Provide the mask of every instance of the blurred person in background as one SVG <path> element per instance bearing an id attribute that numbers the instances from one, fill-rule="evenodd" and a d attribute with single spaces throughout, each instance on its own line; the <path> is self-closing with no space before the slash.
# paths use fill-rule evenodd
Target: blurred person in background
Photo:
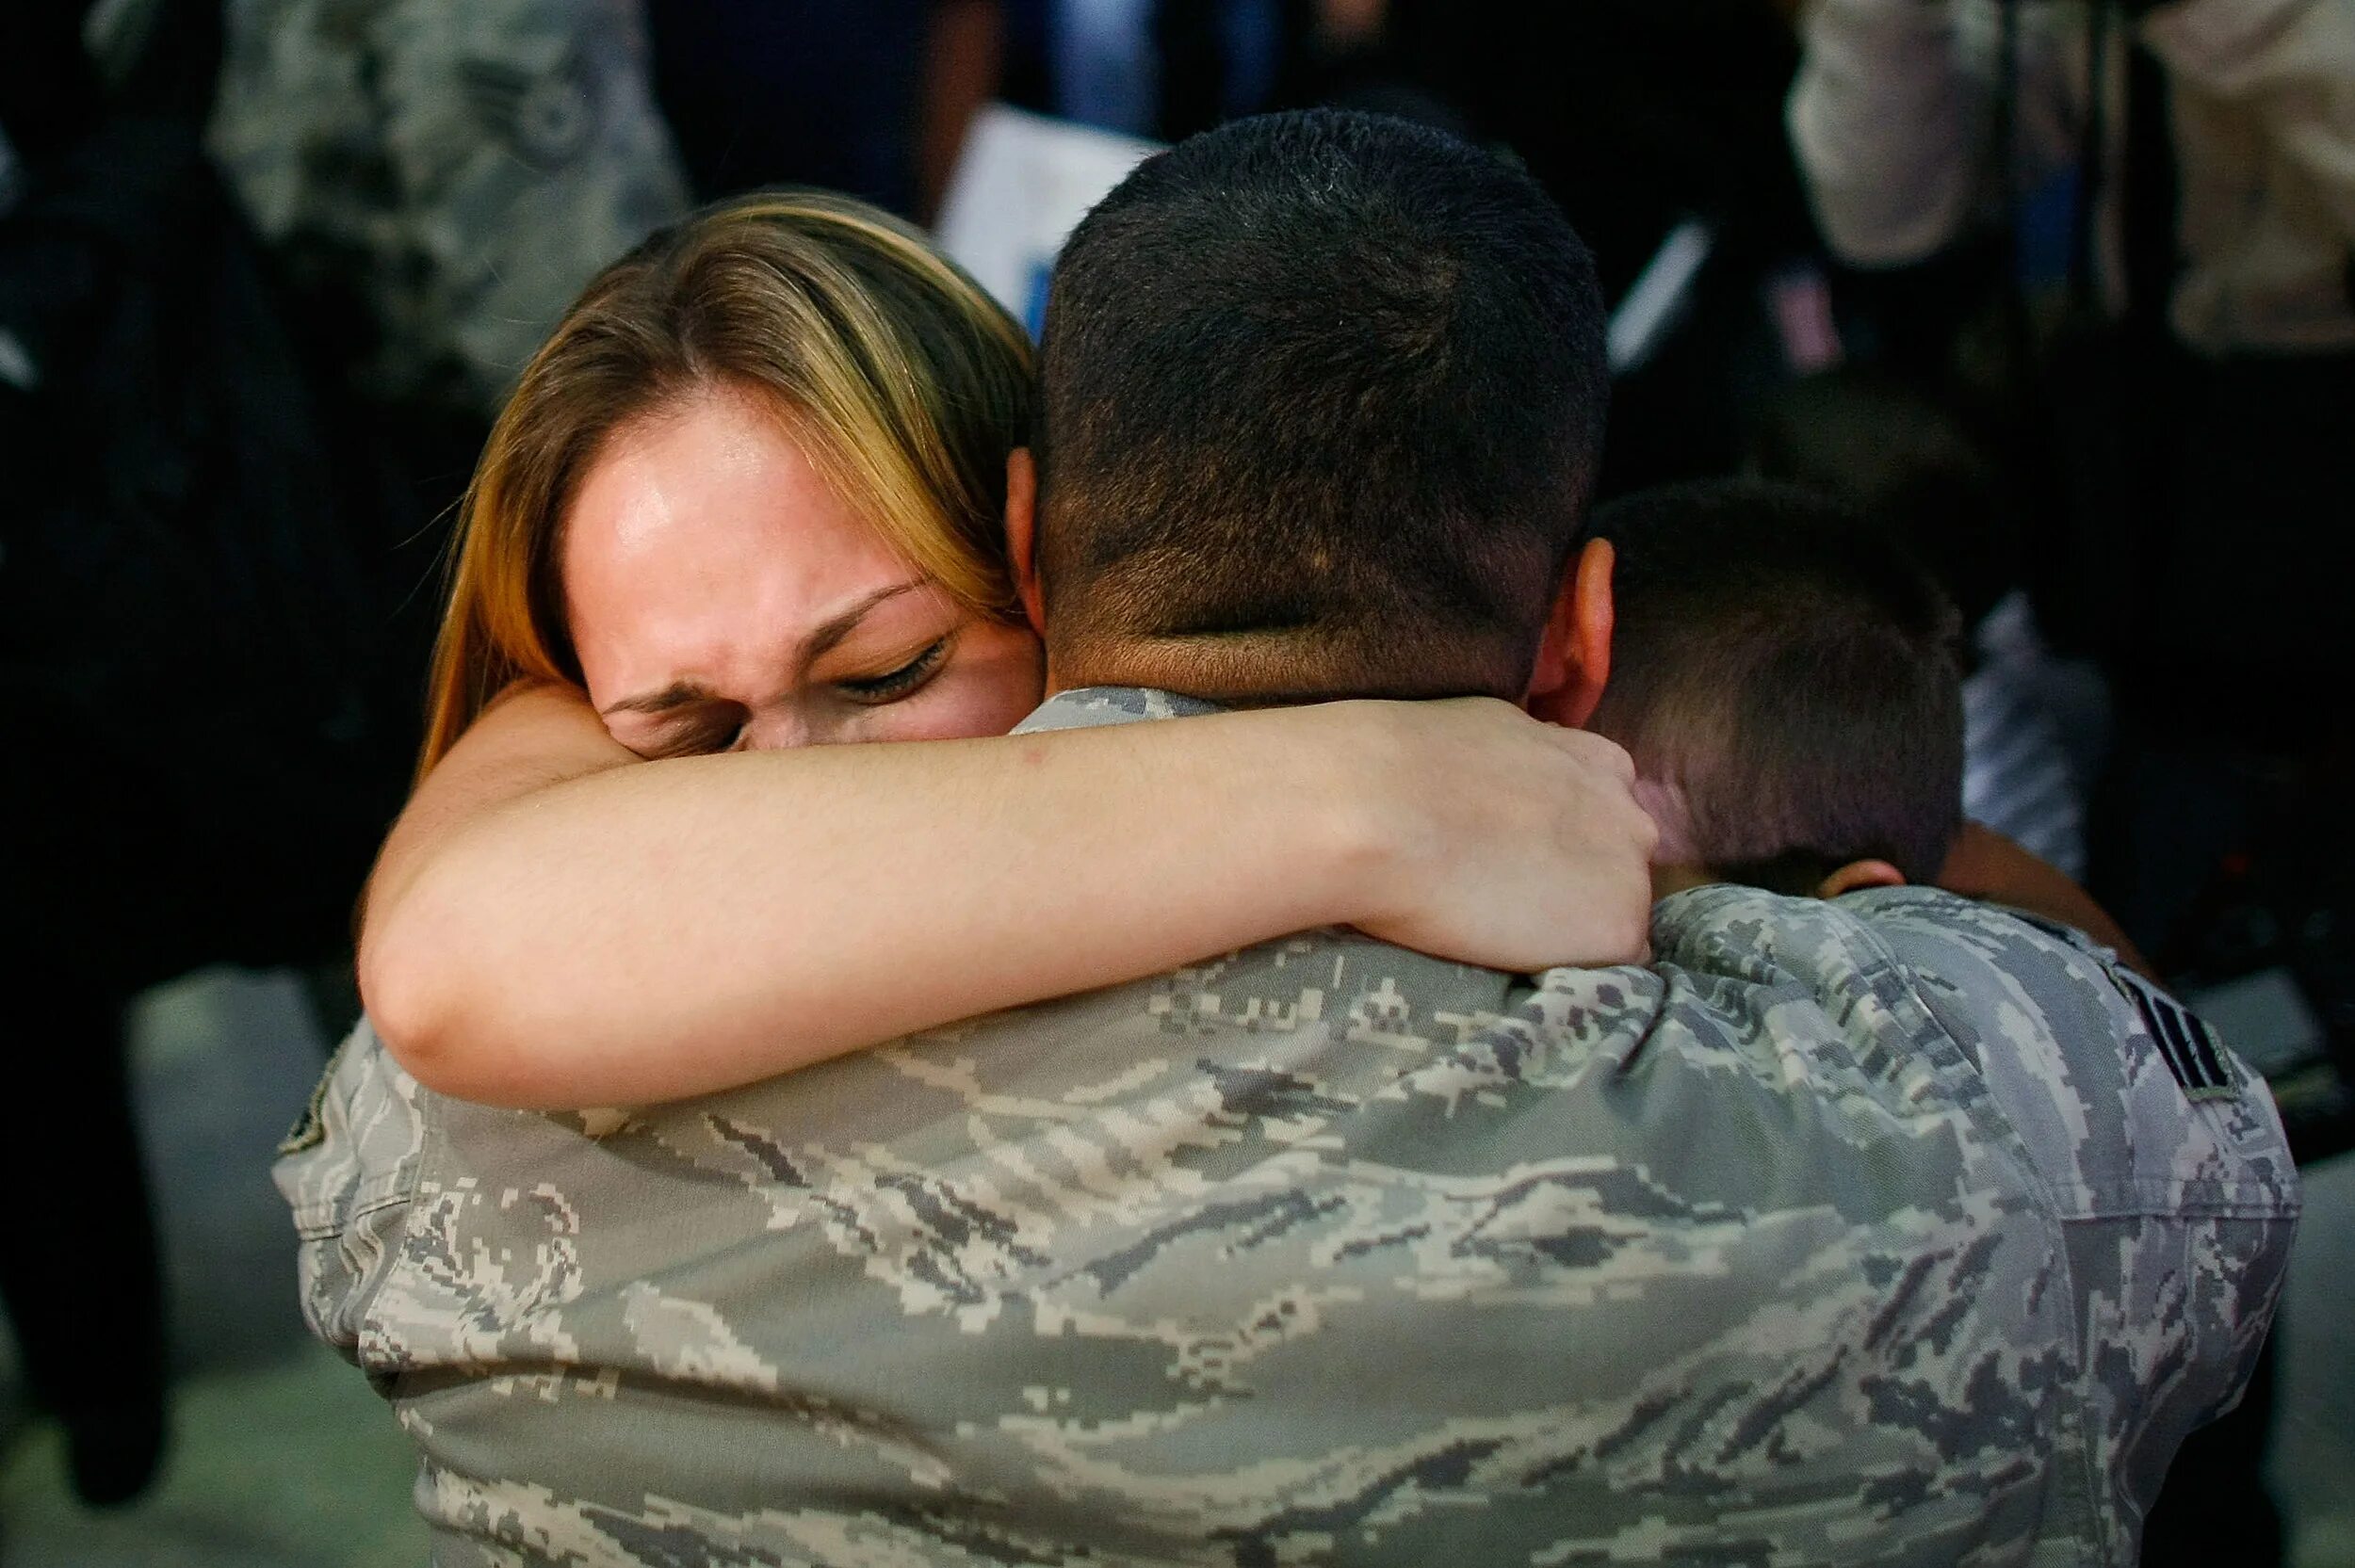
<path id="1" fill-rule="evenodd" d="M 145 1487 L 162 1454 L 167 1362 L 159 1273 L 126 1084 L 123 1011 L 134 993 L 209 962 L 315 964 L 349 957 L 350 892 L 398 799 L 398 753 L 414 735 L 405 696 L 371 684 L 388 667 L 373 508 L 341 385 L 309 350 L 291 299 L 201 149 L 222 45 L 217 10 L 203 4 L 103 8 L 40 0 L 0 12 L 0 137 L 13 149 L 0 196 L 0 466 L 12 488 L 0 528 L 0 685 L 24 728 L 0 757 L 10 844 L 0 868 L 0 976 L 43 1023 L 32 1031 L 57 1109 L 24 1119 L 0 1148 L 0 1170 L 17 1191 L 71 1194 L 23 1204 L 0 1258 L 0 1285 L 33 1401 L 62 1421 L 76 1491 L 90 1503 L 122 1502 Z"/>
<path id="2" fill-rule="evenodd" d="M 2087 385 L 2073 353 L 2051 390 L 2083 545 L 2072 553 L 2064 630 L 2109 657 L 2130 702 L 2165 706 L 2191 700 L 2240 735 L 2280 745 L 2282 729 L 2346 721 L 2347 703 L 2320 715 L 2267 677 L 2285 665 L 2345 676 L 2355 665 L 2331 625 L 2333 588 L 2350 563 L 2341 501 L 2355 484 L 2355 448 L 2344 437 L 2355 402 L 2355 9 L 2349 0 L 1819 0 L 1804 8 L 1805 61 L 1790 97 L 1789 124 L 1814 208 L 1837 254 L 1866 267 L 1922 262 L 1990 221 L 2016 230 L 2030 202 L 2074 205 L 2068 265 L 2078 317 L 2120 323 L 2092 348 L 2100 380 Z M 2195 622 L 2206 632 L 2196 646 L 2179 634 Z"/>
<path id="3" fill-rule="evenodd" d="M 122 1059 L 122 1013 L 133 993 L 209 962 L 299 965 L 314 976 L 331 1030 L 348 1021 L 350 894 L 393 812 L 414 740 L 414 690 L 436 529 L 506 384 L 583 279 L 685 203 L 669 137 L 651 105 L 634 8 L 624 0 L 452 6 L 193 0 L 26 0 L 1 16 L 0 461 L 19 485 L 0 544 L 0 676 L 31 736 L 1 768 L 12 821 L 31 825 L 7 861 L 0 962 L 52 1010 L 48 1055 L 69 1076 L 76 1116 L 38 1119 L 7 1151 L 24 1184 L 75 1168 L 82 1202 L 29 1210 L 0 1272 L 34 1401 L 62 1417 L 81 1495 L 111 1503 L 140 1491 L 161 1453 L 166 1362 L 159 1283 Z"/>
<path id="4" fill-rule="evenodd" d="M 634 0 L 228 0 L 225 64 L 207 141 L 260 234 L 303 287 L 325 298 L 317 315 L 339 323 L 359 380 L 379 402 L 444 404 L 487 421 L 567 301 L 609 260 L 686 210 L 687 189 L 673 139 L 652 95 L 644 23 Z"/>

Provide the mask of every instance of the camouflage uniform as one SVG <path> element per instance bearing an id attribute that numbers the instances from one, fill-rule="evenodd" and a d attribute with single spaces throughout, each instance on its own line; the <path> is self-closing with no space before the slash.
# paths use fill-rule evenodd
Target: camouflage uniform
<path id="1" fill-rule="evenodd" d="M 342 1050 L 278 1172 L 301 1230 L 303 1300 L 317 1330 L 367 1369 L 425 1452 L 417 1492 L 444 1564 L 1497 1563 L 2124 1564 L 2177 1441 L 2233 1398 L 2272 1316 L 2298 1194 L 2265 1090 L 2223 1059 L 2195 1096 L 2110 964 L 2078 941 L 1929 890 L 1872 891 L 1828 904 L 1713 886 L 1661 905 L 1654 967 L 1551 972 L 1530 985 L 1328 929 L 1267 944 L 1162 977 L 964 1024 L 739 1091 L 611 1118 L 484 1110 L 420 1091 L 364 1027 Z M 1032 729 L 1193 710 L 1185 700 L 1116 689 L 1062 695 Z"/>
<path id="2" fill-rule="evenodd" d="M 490 412 L 583 284 L 656 228 L 684 215 L 689 200 L 671 138 L 652 98 L 636 0 L 231 0 L 222 86 L 209 137 L 211 149 L 265 239 L 290 251 L 300 269 L 357 291 L 382 339 L 373 390 L 396 397 L 428 394 Z"/>

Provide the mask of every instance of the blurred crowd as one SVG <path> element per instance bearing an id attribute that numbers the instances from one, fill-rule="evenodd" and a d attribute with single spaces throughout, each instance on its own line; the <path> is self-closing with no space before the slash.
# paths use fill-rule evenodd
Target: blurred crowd
<path id="1" fill-rule="evenodd" d="M 1602 493 L 1743 469 L 1860 499 L 1934 567 L 1970 619 L 1968 811 L 2083 880 L 2179 985 L 2210 992 L 2269 977 L 2274 1044 L 2251 1041 L 2307 1161 L 2355 1144 L 2355 856 L 2347 816 L 2354 657 L 2339 619 L 2355 468 L 2355 8 L 2317 0 L 11 0 L 0 24 L 0 659 L 19 734 L 0 754 L 10 826 L 0 897 L 0 974 L 52 1022 L 33 1043 L 66 1075 L 80 1201 L 24 1212 L 0 1273 L 35 1395 L 67 1420 L 85 1496 L 130 1495 L 153 1468 L 163 1371 L 154 1251 L 122 1087 L 121 1012 L 135 991 L 213 961 L 304 966 L 331 1034 L 349 1023 L 349 907 L 409 781 L 445 532 L 494 410 L 547 328 L 593 272 L 701 201 L 779 182 L 838 188 L 928 222 L 953 184 L 964 128 L 989 101 L 1159 141 L 1260 109 L 1333 103 L 1423 120 L 1505 151 L 1547 186 L 1594 249 L 1614 315 L 1615 399 Z M 36 1127 L 0 1145 L 22 1190 L 43 1190 L 66 1151 Z M 125 1350 L 94 1362 L 69 1348 L 98 1333 Z M 2234 1441 L 2254 1456 L 2263 1397 Z"/>

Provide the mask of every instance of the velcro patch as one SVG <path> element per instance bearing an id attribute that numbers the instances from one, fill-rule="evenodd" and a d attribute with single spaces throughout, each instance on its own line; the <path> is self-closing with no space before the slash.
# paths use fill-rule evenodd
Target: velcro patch
<path id="1" fill-rule="evenodd" d="M 2154 986 L 2134 975 L 2113 971 L 2121 990 L 2135 1004 L 2168 1068 L 2189 1099 L 2237 1098 L 2241 1086 L 2234 1065 L 2209 1025 Z"/>
<path id="2" fill-rule="evenodd" d="M 280 1157 L 289 1156 L 317 1146 L 325 1140 L 326 1133 L 324 1103 L 333 1074 L 324 1071 L 314 1085 L 301 1116 L 278 1145 L 276 1152 Z"/>

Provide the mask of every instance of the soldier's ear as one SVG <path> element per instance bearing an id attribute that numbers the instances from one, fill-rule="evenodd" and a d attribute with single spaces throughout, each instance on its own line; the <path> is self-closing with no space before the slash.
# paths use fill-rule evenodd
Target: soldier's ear
<path id="1" fill-rule="evenodd" d="M 1008 454 L 1004 525 L 1010 573 L 1032 631 L 1044 639 L 1046 633 L 1041 590 L 1035 562 L 1036 468 L 1028 446 L 1015 448 Z"/>
<path id="2" fill-rule="evenodd" d="M 1566 569 L 1544 631 L 1523 704 L 1533 716 L 1569 727 L 1582 727 L 1591 719 L 1601 698 L 1609 674 L 1616 614 L 1612 582 L 1616 558 L 1612 544 L 1593 539 L 1575 554 Z"/>
<path id="3" fill-rule="evenodd" d="M 1851 891 L 1868 887 L 1907 885 L 1908 880 L 1897 867 L 1885 860 L 1866 859 L 1849 863 L 1836 869 L 1820 883 L 1816 893 L 1819 897 L 1830 899 Z"/>

